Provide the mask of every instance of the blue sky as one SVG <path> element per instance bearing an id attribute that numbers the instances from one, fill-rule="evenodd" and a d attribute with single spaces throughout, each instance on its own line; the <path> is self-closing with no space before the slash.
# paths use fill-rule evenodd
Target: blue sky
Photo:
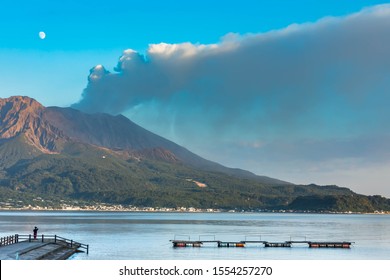
<path id="1" fill-rule="evenodd" d="M 2 37 L 1 48 L 27 49 L 41 51 L 54 51 L 109 50 L 125 49 L 130 47 L 139 51 L 145 50 L 148 44 L 164 42 L 176 43 L 189 41 L 194 43 L 199 42 L 204 44 L 215 43 L 221 37 L 230 32 L 243 34 L 264 32 L 274 29 L 280 29 L 292 23 L 301 23 L 315 21 L 326 16 L 340 16 L 359 11 L 364 7 L 386 2 L 380 1 L 339 0 L 319 1 L 300 0 L 296 1 L 280 0 L 250 0 L 236 1 L 228 0 L 223 2 L 202 0 L 196 1 L 179 1 L 172 0 L 158 1 L 154 0 L 148 1 L 119 0 L 107 1 L 82 1 L 72 0 L 60 2 L 48 1 L 2 1 L 0 10 L 2 31 Z M 44 45 L 36 38 L 37 30 L 44 30 L 49 35 Z"/>
<path id="2" fill-rule="evenodd" d="M 369 7 L 387 2 L 381 1 L 292 1 L 272 0 L 244 1 L 185 1 L 70 1 L 3 1 L 0 5 L 0 98 L 15 95 L 29 95 L 47 106 L 69 106 L 81 101 L 76 107 L 88 111 L 102 111 L 115 114 L 122 113 L 141 125 L 184 146 L 205 157 L 233 167 L 240 167 L 260 174 L 298 183 L 336 184 L 367 194 L 381 194 L 390 197 L 390 167 L 388 113 L 389 72 L 385 47 L 389 41 L 387 7 L 372 11 Z M 103 83 L 100 78 L 103 72 L 95 65 L 102 65 L 109 73 Z M 38 35 L 40 30 L 47 34 L 43 41 Z"/>

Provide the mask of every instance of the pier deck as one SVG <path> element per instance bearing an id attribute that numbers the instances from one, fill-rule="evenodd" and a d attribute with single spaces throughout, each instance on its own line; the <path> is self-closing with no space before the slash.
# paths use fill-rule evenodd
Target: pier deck
<path id="1" fill-rule="evenodd" d="M 74 254 L 78 252 L 83 252 L 79 249 L 85 249 L 87 254 L 89 250 L 89 245 L 80 243 L 56 235 L 52 236 L 45 236 L 43 235 L 36 239 L 31 238 L 31 235 L 17 235 L 0 238 L 0 259 L 3 260 L 63 260 L 67 259 Z"/>

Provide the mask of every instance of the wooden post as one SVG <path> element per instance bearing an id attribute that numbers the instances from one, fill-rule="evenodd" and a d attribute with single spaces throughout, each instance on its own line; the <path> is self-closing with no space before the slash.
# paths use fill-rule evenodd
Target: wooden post
<path id="1" fill-rule="evenodd" d="M 71 240 L 71 245 L 70 243 L 71 246 L 69 247 L 73 248 L 73 240 Z"/>
<path id="2" fill-rule="evenodd" d="M 55 235 L 54 238 L 54 243 L 56 243 L 57 239 L 57 235 Z"/>
<path id="3" fill-rule="evenodd" d="M 89 252 L 89 245 L 87 243 L 87 255 Z"/>
<path id="4" fill-rule="evenodd" d="M 20 235 L 16 234 L 15 235 L 16 242 L 14 243 L 19 243 L 19 236 Z"/>
<path id="5" fill-rule="evenodd" d="M 29 234 L 29 242 L 31 242 L 31 234 Z"/>
<path id="6" fill-rule="evenodd" d="M 44 241 L 44 235 L 42 233 L 42 244 Z"/>

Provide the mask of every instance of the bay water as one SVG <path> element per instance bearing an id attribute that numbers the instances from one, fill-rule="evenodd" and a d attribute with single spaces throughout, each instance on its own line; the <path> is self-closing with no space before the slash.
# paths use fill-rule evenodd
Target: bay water
<path id="1" fill-rule="evenodd" d="M 193 213 L 117 212 L 60 211 L 0 211 L 0 237 L 17 234 L 31 234 L 35 225 L 39 228 L 38 234 L 57 235 L 89 245 L 89 254 L 81 253 L 73 255 L 70 259 L 81 260 L 224 260 L 338 260 L 390 260 L 390 215 L 350 214 L 308 214 L 286 213 Z M 351 249 L 327 248 L 308 248 L 307 244 L 294 245 L 290 248 L 266 248 L 261 244 L 249 244 L 244 248 L 219 248 L 214 244 L 206 244 L 200 248 L 187 247 L 183 248 L 173 248 L 171 239 L 198 240 L 218 240 L 232 242 L 251 240 L 263 240 L 271 242 L 281 242 L 293 240 L 322 241 L 349 241 L 354 242 Z"/>

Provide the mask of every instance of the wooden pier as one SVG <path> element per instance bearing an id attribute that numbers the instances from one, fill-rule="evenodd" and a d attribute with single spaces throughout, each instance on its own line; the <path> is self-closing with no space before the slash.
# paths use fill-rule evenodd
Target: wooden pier
<path id="1" fill-rule="evenodd" d="M 178 239 L 174 239 L 170 241 L 174 247 L 201 247 L 207 243 L 219 247 L 245 247 L 251 244 L 257 244 L 262 245 L 267 248 L 289 248 L 294 247 L 294 244 L 303 244 L 308 246 L 308 248 L 336 248 L 349 249 L 354 242 L 344 241 L 322 241 L 294 240 L 279 242 L 272 242 L 261 240 L 230 241 L 212 240 L 203 240 L 191 241 L 188 237 L 188 240 Z"/>
<path id="2" fill-rule="evenodd" d="M 63 260 L 67 259 L 74 254 L 80 252 L 84 252 L 89 253 L 89 245 L 74 241 L 74 240 L 65 238 L 57 235 L 41 235 L 35 239 L 30 235 L 22 235 L 17 234 L 0 238 L 0 259 L 9 259 L 32 260 Z"/>

